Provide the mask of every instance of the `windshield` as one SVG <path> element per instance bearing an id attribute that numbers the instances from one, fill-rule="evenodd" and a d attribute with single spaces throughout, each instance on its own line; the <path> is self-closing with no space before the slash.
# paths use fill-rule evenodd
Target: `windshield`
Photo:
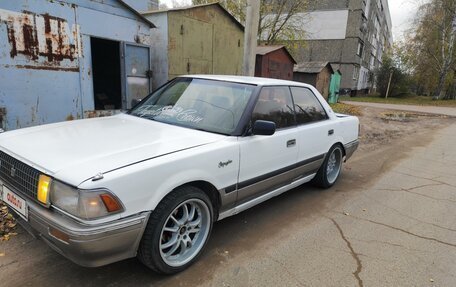
<path id="1" fill-rule="evenodd" d="M 231 134 L 237 126 L 248 102 L 255 88 L 254 86 L 235 83 L 193 78 L 180 78 L 163 87 L 155 92 L 132 110 L 130 112 L 131 115 L 171 124 L 217 133 L 226 134 Z"/>

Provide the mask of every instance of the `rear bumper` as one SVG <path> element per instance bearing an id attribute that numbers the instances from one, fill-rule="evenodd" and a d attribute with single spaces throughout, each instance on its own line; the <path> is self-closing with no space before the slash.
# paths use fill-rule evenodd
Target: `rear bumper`
<path id="1" fill-rule="evenodd" d="M 348 160 L 353 154 L 355 152 L 359 145 L 359 140 L 356 140 L 344 145 L 345 153 L 345 157 L 344 161 Z"/>
<path id="2" fill-rule="evenodd" d="M 139 243 L 147 223 L 150 212 L 146 212 L 129 217 L 112 221 L 108 223 L 90 226 L 79 223 L 72 219 L 53 210 L 49 210 L 39 206 L 35 203 L 28 201 L 28 222 L 19 216 L 16 217 L 18 221 L 24 228 L 35 236 L 40 237 L 53 249 L 67 258 L 79 265 L 89 267 L 95 267 L 104 265 L 136 256 Z M 61 235 L 56 238 L 55 234 Z"/>

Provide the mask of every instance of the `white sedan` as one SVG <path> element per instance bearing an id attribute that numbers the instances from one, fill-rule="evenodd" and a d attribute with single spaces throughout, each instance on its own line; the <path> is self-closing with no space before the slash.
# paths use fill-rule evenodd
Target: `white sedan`
<path id="1" fill-rule="evenodd" d="M 301 83 L 271 79 L 229 76 L 182 76 L 171 81 L 143 100 L 127 113 L 109 117 L 71 121 L 11 131 L 0 134 L 0 191 L 2 200 L 11 207 L 21 224 L 29 231 L 39 236 L 55 250 L 71 260 L 83 266 L 99 266 L 136 256 L 146 265 L 157 272 L 169 274 L 181 271 L 194 262 L 201 253 L 208 240 L 214 222 L 233 215 L 309 181 L 326 188 L 332 186 L 340 175 L 342 162 L 350 157 L 358 146 L 359 121 L 356 117 L 335 114 L 315 88 Z"/>

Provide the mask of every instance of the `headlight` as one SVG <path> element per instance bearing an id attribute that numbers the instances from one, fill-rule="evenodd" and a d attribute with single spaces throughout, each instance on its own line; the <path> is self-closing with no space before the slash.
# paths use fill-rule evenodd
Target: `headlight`
<path id="1" fill-rule="evenodd" d="M 109 192 L 105 190 L 80 190 L 55 180 L 51 184 L 50 200 L 53 205 L 69 213 L 70 214 L 83 219 L 93 219 L 116 213 L 123 211 L 123 208 L 119 200 Z"/>

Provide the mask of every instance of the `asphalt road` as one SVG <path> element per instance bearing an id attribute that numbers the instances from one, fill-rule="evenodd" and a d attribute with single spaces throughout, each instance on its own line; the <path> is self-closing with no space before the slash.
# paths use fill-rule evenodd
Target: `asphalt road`
<path id="1" fill-rule="evenodd" d="M 427 106 L 411 105 L 392 104 L 374 103 L 367 102 L 347 101 L 342 101 L 342 103 L 353 105 L 368 107 L 384 109 L 395 110 L 409 111 L 411 112 L 424 113 L 444 115 L 454 117 L 456 117 L 456 108 L 452 107 Z"/>
<path id="2" fill-rule="evenodd" d="M 345 166 L 339 182 L 330 190 L 320 190 L 307 185 L 302 186 L 238 215 L 216 223 L 209 245 L 199 262 L 183 273 L 169 277 L 156 275 L 133 259 L 93 269 L 79 267 L 54 252 L 41 241 L 34 239 L 22 230 L 9 241 L 0 243 L 0 251 L 6 254 L 0 258 L 0 286 L 253 286 L 456 286 L 456 132 L 456 123 L 437 131 L 422 132 L 393 144 L 380 147 L 374 151 L 356 154 Z"/>

